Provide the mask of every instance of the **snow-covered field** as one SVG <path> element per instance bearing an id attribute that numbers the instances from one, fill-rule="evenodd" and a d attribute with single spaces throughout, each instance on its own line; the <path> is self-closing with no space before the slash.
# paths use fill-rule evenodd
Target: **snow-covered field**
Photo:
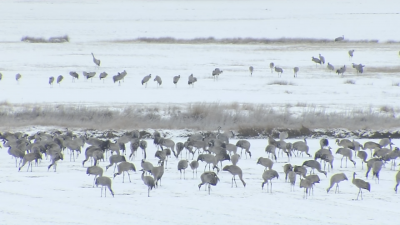
<path id="1" fill-rule="evenodd" d="M 333 111 L 342 111 L 371 108 L 378 111 L 383 106 L 398 109 L 400 60 L 399 56 L 400 40 L 395 21 L 399 21 L 398 2 L 389 0 L 381 1 L 313 1 L 126 1 L 0 1 L 0 71 L 3 75 L 0 85 L 0 101 L 13 105 L 38 104 L 98 105 L 104 107 L 151 104 L 158 105 L 184 105 L 195 102 L 209 102 L 284 105 L 307 104 Z M 2 164 L 0 171 L 0 224 L 104 224 L 133 222 L 137 224 L 151 223 L 164 224 L 244 224 L 322 224 L 393 224 L 400 198 L 393 192 L 395 172 L 386 167 L 382 170 L 380 185 L 369 179 L 372 185 L 371 193 L 364 192 L 364 201 L 353 201 L 358 191 L 351 183 L 352 172 L 357 171 L 359 178 L 365 178 L 358 159 L 356 167 L 340 168 L 337 155 L 333 170 L 317 185 L 313 196 L 306 200 L 302 199 L 302 189 L 291 193 L 289 184 L 284 182 L 282 167 L 287 158 L 279 158 L 274 167 L 281 177 L 274 181 L 273 194 L 261 191 L 261 175 L 264 168 L 256 164 L 256 158 L 265 155 L 266 140 L 251 140 L 253 159 L 241 159 L 239 165 L 243 170 L 247 187 L 230 188 L 231 176 L 226 172 L 220 172 L 221 183 L 212 189 L 211 195 L 197 188 L 202 168 L 194 180 L 189 170 L 186 180 L 180 180 L 176 167 L 178 160 L 171 158 L 161 187 L 151 192 L 150 199 L 137 171 L 132 174 L 132 183 L 122 183 L 121 175 L 113 180 L 114 198 L 100 198 L 100 189 L 91 188 L 93 177 L 87 177 L 81 164 L 82 156 L 76 162 L 60 161 L 57 173 L 48 172 L 45 160 L 30 173 L 23 169 L 18 173 L 13 160 L 3 148 L 0 154 Z M 165 42 L 151 43 L 135 41 L 138 37 L 187 39 L 200 38 L 241 38 L 270 39 L 287 38 L 293 41 L 267 44 L 255 43 L 242 44 L 200 43 L 176 44 Z M 19 40 L 24 36 L 49 38 L 64 35 L 70 36 L 70 42 L 61 44 L 25 43 Z M 330 176 L 343 171 L 351 181 L 340 183 L 341 194 L 326 193 Z M 316 67 L 310 58 L 320 54 L 337 68 L 346 64 L 347 72 L 342 77 L 326 69 L 326 64 Z M 164 83 L 158 88 L 152 79 L 146 88 L 140 84 L 142 79 L 147 74 L 159 75 Z M 112 76 L 125 70 L 129 73 L 120 87 L 112 82 Z M 280 79 L 268 69 L 270 61 L 283 68 L 284 72 Z M 300 41 L 306 39 L 332 39 L 343 35 L 348 42 L 336 42 Z M 48 83 L 49 76 L 64 75 L 61 85 L 52 87 Z M 98 74 L 93 81 L 83 79 L 81 71 L 94 71 Z M 224 71 L 217 82 L 212 79 L 211 71 L 218 66 Z M 357 75 L 350 63 L 365 64 L 364 74 Z M 187 85 L 187 78 L 191 73 L 199 79 L 193 88 Z M 312 155 L 319 148 L 317 140 L 309 140 Z M 70 71 L 77 71 L 81 77 L 75 83 L 71 82 Z M 99 68 L 92 62 L 91 51 L 102 62 Z M 103 70 L 109 74 L 104 83 L 97 78 Z M 176 89 L 172 82 L 172 77 L 182 75 Z M 155 148 L 150 146 L 149 160 L 155 163 L 154 154 Z M 294 66 L 301 68 L 297 78 L 292 78 Z M 300 164 L 308 158 L 293 158 L 292 164 Z M 177 132 L 171 135 L 174 141 L 182 141 Z M 350 61 L 347 51 L 354 48 L 354 57 Z M 286 81 L 290 85 L 274 85 L 274 81 Z M 17 73 L 23 75 L 18 84 L 14 79 Z M 249 66 L 254 66 L 254 73 L 250 78 Z M 140 168 L 139 158 L 133 164 Z M 331 141 L 331 145 L 335 151 L 337 146 Z M 113 176 L 110 169 L 106 176 Z M 393 140 L 397 147 L 400 142 Z"/>

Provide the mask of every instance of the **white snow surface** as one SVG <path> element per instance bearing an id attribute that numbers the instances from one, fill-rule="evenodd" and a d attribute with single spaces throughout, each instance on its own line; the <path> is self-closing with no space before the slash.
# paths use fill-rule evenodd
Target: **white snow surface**
<path id="1" fill-rule="evenodd" d="M 7 1 L 0 1 L 0 71 L 3 75 L 0 85 L 0 102 L 38 104 L 66 104 L 111 106 L 133 104 L 184 104 L 195 102 L 249 103 L 278 105 L 305 103 L 336 110 L 386 106 L 398 107 L 399 86 L 393 85 L 399 82 L 398 72 L 388 72 L 385 68 L 399 68 L 399 43 L 384 43 L 389 40 L 400 41 L 396 21 L 400 21 L 398 1 L 316 1 L 312 0 L 254 1 Z M 305 200 L 297 180 L 295 192 L 290 192 L 290 185 L 284 181 L 283 166 L 288 158 L 280 156 L 274 166 L 280 176 L 278 180 L 273 180 L 273 194 L 261 190 L 263 168 L 255 163 L 258 157 L 265 156 L 266 140 L 251 140 L 253 158 L 242 158 L 238 165 L 242 168 L 247 186 L 231 187 L 231 175 L 226 172 L 219 172 L 221 182 L 208 193 L 197 188 L 205 165 L 201 162 L 197 176 L 193 180 L 191 170 L 187 169 L 186 180 L 180 179 L 175 157 L 170 159 L 160 187 L 151 192 L 151 197 L 147 198 L 147 189 L 140 178 L 140 172 L 131 173 L 132 183 L 122 183 L 122 175 L 113 180 L 114 197 L 100 198 L 100 188 L 92 188 L 93 177 L 86 176 L 86 168 L 82 167 L 83 155 L 71 163 L 67 153 L 64 161 L 59 162 L 57 172 L 47 171 L 48 161 L 44 160 L 30 172 L 26 172 L 27 165 L 19 172 L 6 149 L 0 149 L 0 200 L 0 224 L 121 224 L 125 223 L 146 224 L 359 224 L 394 224 L 398 215 L 399 196 L 393 191 L 395 171 L 391 171 L 388 166 L 382 169 L 380 184 L 375 183 L 370 172 L 371 192 L 364 191 L 364 201 L 355 201 L 358 190 L 351 182 L 352 172 L 358 172 L 357 178 L 366 179 L 359 158 L 355 169 L 350 162 L 348 168 L 340 168 L 340 155 L 335 156 L 334 170 L 326 177 L 320 173 L 321 183 L 316 185 L 313 195 Z M 197 38 L 319 38 L 333 39 L 343 35 L 348 40 L 367 40 L 378 39 L 379 43 L 321 43 L 229 44 L 176 44 L 166 43 L 118 42 L 143 37 L 169 37 L 186 39 Z M 69 35 L 70 43 L 54 44 L 38 44 L 19 42 L 23 36 L 47 37 Z M 315 66 L 310 57 L 320 53 L 337 68 L 346 64 L 347 70 L 343 78 L 327 70 L 325 65 Z M 340 194 L 326 193 L 331 175 L 344 171 L 350 180 L 340 183 Z M 140 82 L 146 74 L 162 76 L 163 84 L 158 89 L 152 80 L 145 89 Z M 124 70 L 129 73 L 121 85 L 112 83 L 111 77 Z M 61 75 L 65 77 L 60 86 L 49 87 L 48 77 Z M 269 70 L 270 61 L 282 67 L 284 71 L 281 79 Z M 97 71 L 96 78 L 92 81 L 83 79 L 81 71 Z M 350 63 L 361 63 L 366 66 L 362 75 L 357 75 Z M 217 66 L 224 71 L 217 82 L 212 80 L 211 72 Z M 312 156 L 319 148 L 318 140 L 310 139 L 309 143 Z M 199 79 L 193 88 L 187 85 L 187 78 L 191 73 Z M 150 144 L 148 158 L 154 165 L 157 161 L 154 157 L 155 147 Z M 75 83 L 71 83 L 70 71 L 77 71 L 81 77 Z M 299 165 L 309 157 L 293 157 L 290 163 Z M 98 69 L 92 61 L 91 52 L 102 62 Z M 105 71 L 109 74 L 104 83 L 98 79 L 98 74 Z M 267 85 L 275 81 L 287 81 L 294 85 Z M 172 77 L 181 74 L 177 89 L 172 83 Z M 293 66 L 301 67 L 297 78 L 293 78 Z M 133 162 L 140 169 L 141 152 Z M 350 61 L 347 52 L 355 48 L 354 58 Z M 171 138 L 176 142 L 185 140 L 175 134 Z M 16 73 L 23 75 L 18 85 L 15 79 Z M 256 68 L 251 78 L 248 66 Z M 356 84 L 343 84 L 348 79 L 354 80 Z M 110 167 L 105 176 L 114 176 Z M 378 68 L 378 72 L 369 72 L 369 68 Z M 330 140 L 335 152 L 337 146 Z M 108 162 L 100 162 L 103 168 Z M 397 147 L 399 140 L 393 140 Z"/>

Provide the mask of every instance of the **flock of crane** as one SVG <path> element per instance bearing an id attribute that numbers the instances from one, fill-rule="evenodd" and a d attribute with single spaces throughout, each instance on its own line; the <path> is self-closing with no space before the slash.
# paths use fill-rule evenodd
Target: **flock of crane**
<path id="1" fill-rule="evenodd" d="M 112 77 L 114 83 L 118 82 L 120 86 L 121 79 L 123 81 L 127 73 L 125 69 L 124 71 L 120 72 Z M 270 64 L 271 74 L 274 70 L 278 75 L 280 78 L 284 70 L 282 68 L 277 66 L 272 62 Z M 318 57 L 312 56 L 311 61 L 316 64 L 325 64 L 325 58 L 320 53 Z M 64 78 L 62 75 L 59 75 L 56 80 L 53 76 L 49 77 L 48 83 L 52 86 L 55 80 L 57 84 L 60 84 Z M 363 73 L 365 65 L 352 63 L 352 67 L 356 70 L 357 73 Z M 220 68 L 215 68 L 211 74 L 215 81 L 219 76 L 223 72 Z M 83 76 L 87 79 L 91 79 L 96 76 L 96 72 L 89 72 L 83 71 Z M 194 86 L 194 84 L 198 79 L 191 74 L 188 78 L 188 84 Z M 96 66 L 100 67 L 101 64 L 101 60 L 96 58 L 93 53 L 91 53 L 93 62 Z M 72 82 L 79 78 L 79 73 L 72 71 L 68 73 L 72 78 Z M 343 76 L 346 71 L 346 67 L 345 65 L 336 70 L 336 73 Z M 147 87 L 147 83 L 151 78 L 151 73 L 142 79 L 141 83 Z M 157 76 L 153 79 L 159 87 L 162 83 L 162 79 L 160 76 Z M 109 74 L 105 72 L 99 73 L 99 79 L 104 81 L 104 80 Z M 176 87 L 180 77 L 180 75 L 173 77 L 173 83 Z M 335 67 L 328 62 L 327 65 L 327 69 L 330 71 L 335 71 Z M 296 77 L 299 71 L 299 67 L 294 67 L 293 69 L 294 77 Z M 354 55 L 354 50 L 349 50 L 348 53 L 350 60 Z M 254 71 L 254 66 L 249 66 L 250 76 L 252 76 Z M 19 73 L 15 77 L 18 83 L 23 76 Z M 344 36 L 335 38 L 335 41 L 344 41 Z M 0 81 L 3 76 L 0 72 Z"/>
<path id="2" fill-rule="evenodd" d="M 152 189 L 160 186 L 169 159 L 173 154 L 178 161 L 177 168 L 185 180 L 185 170 L 191 167 L 194 177 L 201 162 L 204 162 L 204 172 L 200 177 L 201 182 L 197 188 L 206 185 L 209 195 L 211 186 L 216 186 L 220 180 L 218 174 L 221 169 L 232 174 L 232 188 L 236 183 L 237 176 L 245 188 L 246 186 L 243 176 L 244 171 L 238 166 L 244 149 L 245 158 L 251 160 L 251 144 L 248 140 L 240 139 L 235 145 L 229 141 L 234 135 L 233 131 L 220 133 L 220 127 L 217 132 L 197 133 L 192 135 L 184 142 L 178 142 L 165 138 L 156 130 L 152 135 L 145 136 L 138 131 L 127 132 L 113 141 L 90 137 L 86 134 L 80 136 L 70 131 L 64 132 L 59 131 L 50 133 L 40 132 L 30 135 L 20 132 L 13 133 L 9 132 L 0 133 L 0 138 L 3 142 L 3 147 L 8 147 L 8 153 L 15 158 L 15 165 L 19 171 L 28 163 L 27 170 L 32 172 L 33 162 L 37 164 L 43 159 L 43 155 L 50 160 L 48 171 L 52 167 L 56 171 L 58 161 L 64 159 L 64 154 L 68 153 L 71 161 L 75 161 L 85 145 L 89 145 L 84 152 L 83 166 L 90 160 L 93 164 L 87 168 L 86 173 L 94 176 L 93 186 L 101 186 L 101 197 L 106 187 L 114 197 L 112 186 L 112 178 L 103 175 L 104 170 L 98 163 L 105 160 L 109 154 L 109 164 L 104 169 L 114 168 L 114 178 L 122 174 L 123 183 L 126 172 L 131 183 L 130 171 L 136 171 L 136 166 L 127 160 L 133 160 L 136 156 L 138 149 L 142 150 L 141 169 L 141 178 L 147 189 L 149 197 Z M 258 158 L 256 164 L 266 168 L 261 176 L 262 180 L 262 190 L 267 183 L 267 192 L 272 192 L 272 180 L 279 177 L 279 172 L 284 172 L 285 180 L 289 182 L 293 191 L 296 183 L 296 177 L 300 178 L 299 187 L 304 189 L 304 198 L 311 194 L 312 189 L 321 180 L 314 170 L 327 176 L 326 166 L 328 171 L 333 170 L 334 155 L 328 139 L 324 138 L 320 140 L 320 149 L 316 151 L 313 160 L 306 159 L 301 165 L 284 164 L 283 171 L 276 171 L 273 167 L 279 156 L 287 155 L 289 163 L 292 157 L 312 156 L 306 139 L 292 143 L 287 141 L 288 132 L 279 132 L 279 139 L 275 139 L 271 136 L 268 137 L 268 143 L 265 149 L 266 157 Z M 392 149 L 393 144 L 389 136 L 377 142 L 368 141 L 363 144 L 353 140 L 343 139 L 337 139 L 335 143 L 338 147 L 336 154 L 342 155 L 340 167 L 343 167 L 343 159 L 351 161 L 356 166 L 353 155 L 357 155 L 361 162 L 367 165 L 366 178 L 371 170 L 379 183 L 379 175 L 386 162 L 390 162 L 390 169 L 395 170 L 396 165 L 395 161 L 400 155 L 399 148 Z M 146 160 L 148 143 L 144 138 L 150 136 L 157 147 L 155 155 L 159 160 L 157 166 Z M 359 190 L 357 198 L 362 197 L 362 190 L 371 190 L 371 184 L 361 179 L 356 178 L 355 171 L 352 175 L 352 182 Z M 338 173 L 331 176 L 330 183 L 327 192 L 336 185 L 335 193 L 339 192 L 339 182 L 349 179 L 345 173 Z M 400 182 L 400 170 L 396 175 L 395 192 Z M 125 144 L 129 144 L 131 152 L 128 158 Z M 221 166 L 226 161 L 230 161 L 229 165 Z M 367 150 L 371 150 L 371 154 L 369 159 Z M 324 162 L 324 171 L 320 164 Z M 182 158 L 186 151 L 186 159 Z M 198 159 L 193 160 L 196 154 Z M 192 161 L 188 162 L 191 156 Z"/>

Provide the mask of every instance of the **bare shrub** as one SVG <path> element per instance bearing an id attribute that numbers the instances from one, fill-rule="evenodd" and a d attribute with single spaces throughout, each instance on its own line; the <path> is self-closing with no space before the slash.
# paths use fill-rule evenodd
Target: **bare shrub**
<path id="1" fill-rule="evenodd" d="M 345 81 L 342 83 L 347 84 L 353 84 L 353 85 L 357 83 L 355 82 L 357 81 L 349 79 Z"/>
<path id="2" fill-rule="evenodd" d="M 63 36 L 55 37 L 51 37 L 48 39 L 40 38 L 25 36 L 21 38 L 21 41 L 25 42 L 34 43 L 60 43 L 69 42 L 69 38 L 68 35 Z"/>
<path id="3" fill-rule="evenodd" d="M 268 85 L 295 85 L 294 83 L 283 80 L 274 80 L 276 81 L 269 82 Z"/>
<path id="4" fill-rule="evenodd" d="M 395 110 L 391 107 L 387 106 L 381 106 L 380 109 L 381 112 L 389 113 L 393 113 L 394 111 Z"/>

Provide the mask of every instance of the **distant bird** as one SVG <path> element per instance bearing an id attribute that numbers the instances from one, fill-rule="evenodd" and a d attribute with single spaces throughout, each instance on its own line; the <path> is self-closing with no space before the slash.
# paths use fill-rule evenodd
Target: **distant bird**
<path id="1" fill-rule="evenodd" d="M 100 73 L 99 77 L 101 81 L 102 78 L 104 83 L 104 77 L 105 79 L 108 75 L 106 72 L 101 72 L 103 73 Z"/>
<path id="2" fill-rule="evenodd" d="M 60 74 L 57 78 L 57 84 L 61 84 L 60 83 L 63 79 L 64 77 L 61 75 Z"/>
<path id="3" fill-rule="evenodd" d="M 180 75 L 176 76 L 173 77 L 173 82 L 175 85 L 176 88 L 177 86 L 177 84 L 180 78 Z"/>
<path id="4" fill-rule="evenodd" d="M 341 74 L 343 77 L 345 70 L 346 72 L 346 67 L 344 64 L 344 66 L 337 70 L 336 71 L 336 72 L 339 76 Z"/>
<path id="5" fill-rule="evenodd" d="M 118 175 L 123 174 L 123 181 L 124 183 L 124 179 L 125 171 L 128 175 L 129 181 L 131 182 L 129 171 L 131 170 L 135 172 L 136 172 L 136 169 L 133 163 L 128 162 L 124 161 L 122 161 L 119 165 L 118 163 L 117 169 L 118 167 L 118 172 L 114 174 L 114 178 Z"/>
<path id="6" fill-rule="evenodd" d="M 399 186 L 400 182 L 400 170 L 396 175 L 396 184 L 394 189 L 397 194 L 397 187 Z"/>
<path id="7" fill-rule="evenodd" d="M 294 188 L 296 181 L 296 176 L 297 174 L 293 171 L 289 171 L 288 174 L 289 181 L 291 185 L 291 191 L 293 190 L 294 192 Z"/>
<path id="8" fill-rule="evenodd" d="M 260 157 L 257 162 L 257 164 L 259 164 L 265 167 L 264 171 L 268 170 L 266 169 L 268 168 L 269 170 L 272 169 L 273 165 L 274 164 L 272 160 L 268 159 L 269 158 Z"/>
<path id="9" fill-rule="evenodd" d="M 124 80 L 124 79 L 127 74 L 126 70 L 125 70 L 120 73 L 120 74 L 122 78 L 123 82 Z"/>
<path id="10" fill-rule="evenodd" d="M 333 71 L 335 70 L 334 66 L 328 62 L 327 66 L 328 70 Z"/>
<path id="11" fill-rule="evenodd" d="M 325 64 L 325 58 L 320 54 L 319 53 L 319 57 L 321 64 Z"/>
<path id="12" fill-rule="evenodd" d="M 18 73 L 17 75 L 16 73 L 16 77 L 15 77 L 17 82 L 19 83 L 20 78 L 21 80 L 22 75 Z"/>
<path id="13" fill-rule="evenodd" d="M 360 179 L 356 179 L 355 177 L 356 173 L 354 171 L 353 175 L 353 179 L 352 182 L 358 189 L 359 187 L 359 191 L 357 197 L 357 201 L 360 194 L 361 192 L 361 199 L 363 199 L 362 194 L 362 189 L 364 189 L 370 191 L 371 187 L 370 183 Z"/>
<path id="14" fill-rule="evenodd" d="M 96 186 L 100 185 L 102 186 L 101 189 L 101 198 L 102 196 L 103 186 L 105 190 L 105 198 L 106 196 L 106 187 L 108 188 L 114 198 L 114 193 L 112 189 L 111 188 L 111 179 L 109 177 L 101 176 L 97 178 L 95 182 Z"/>
<path id="15" fill-rule="evenodd" d="M 100 60 L 95 58 L 94 54 L 92 53 L 91 53 L 93 58 L 93 62 L 98 66 L 100 66 Z"/>
<path id="16" fill-rule="evenodd" d="M 346 158 L 346 169 L 347 167 L 347 159 L 349 159 L 352 163 L 353 161 L 354 166 L 356 166 L 356 162 L 352 159 L 352 154 L 353 156 L 352 150 L 348 148 L 339 148 L 336 152 L 336 154 L 341 154 L 343 156 L 341 160 L 341 169 L 342 167 L 342 162 L 343 158 Z"/>
<path id="17" fill-rule="evenodd" d="M 223 73 L 223 71 L 218 68 L 216 68 L 212 71 L 212 75 L 214 79 L 215 80 L 213 81 L 218 80 L 219 76 L 219 75 Z"/>
<path id="18" fill-rule="evenodd" d="M 192 85 L 192 87 L 194 87 L 194 83 L 197 82 L 197 78 L 192 75 L 194 74 L 191 74 L 188 79 L 188 85 Z"/>
<path id="19" fill-rule="evenodd" d="M 205 184 L 207 185 L 208 183 L 208 190 L 210 195 L 210 193 L 211 185 L 216 186 L 219 180 L 219 179 L 216 173 L 214 172 L 208 171 L 203 173 L 200 178 L 201 178 L 201 182 L 198 186 L 200 191 L 201 186 Z"/>
<path id="20" fill-rule="evenodd" d="M 348 180 L 348 179 L 344 173 L 339 173 L 334 175 L 333 175 L 330 180 L 330 187 L 327 188 L 327 192 L 328 194 L 330 190 L 334 185 L 335 183 L 336 185 L 335 193 L 339 193 L 339 188 L 338 184 L 342 181 L 344 180 Z"/>
<path id="21" fill-rule="evenodd" d="M 348 51 L 349 57 L 349 59 L 352 59 L 354 54 L 354 50 L 350 50 Z"/>
<path id="22" fill-rule="evenodd" d="M 290 171 L 293 171 L 293 166 L 290 164 L 285 164 L 283 167 L 283 168 L 285 175 L 285 183 L 288 179 L 288 175 Z"/>
<path id="23" fill-rule="evenodd" d="M 385 147 L 391 144 L 392 142 L 391 143 L 391 138 L 390 136 L 387 138 L 383 138 L 379 141 L 379 145 L 382 147 Z"/>
<path id="24" fill-rule="evenodd" d="M 249 69 L 251 75 L 251 77 L 254 70 L 253 66 L 250 66 Z"/>
<path id="25" fill-rule="evenodd" d="M 279 67 L 275 67 L 275 72 L 279 73 L 278 74 L 278 77 L 281 77 L 282 72 L 283 74 L 283 69 Z"/>
<path id="26" fill-rule="evenodd" d="M 357 157 L 361 159 L 362 161 L 362 170 L 363 168 L 363 164 L 366 163 L 367 163 L 366 160 L 368 156 L 368 155 L 365 151 L 361 151 L 361 150 L 357 152 Z"/>
<path id="27" fill-rule="evenodd" d="M 233 183 L 234 181 L 237 188 L 237 186 L 235 178 L 236 174 L 242 182 L 245 188 L 246 184 L 242 177 L 242 172 L 241 168 L 235 165 L 228 165 L 226 166 L 221 170 L 226 171 L 227 171 L 233 175 L 232 179 L 232 183 L 231 187 L 233 187 Z"/>
<path id="28" fill-rule="evenodd" d="M 384 163 L 380 160 L 374 162 L 372 167 L 373 171 L 373 177 L 376 177 L 378 181 L 378 185 L 379 183 L 379 174 L 382 168 L 383 164 Z"/>
<path id="29" fill-rule="evenodd" d="M 92 82 L 92 78 L 96 75 L 96 72 L 87 72 L 83 71 L 83 75 L 87 78 L 85 79 L 91 79 Z"/>
<path id="30" fill-rule="evenodd" d="M 79 79 L 79 74 L 74 71 L 72 71 L 69 73 L 72 77 L 72 82 L 76 81 L 75 80 L 75 79 Z"/>
<path id="31" fill-rule="evenodd" d="M 299 70 L 299 67 L 294 67 L 293 71 L 294 69 L 294 77 L 297 77 L 297 74 Z"/>
<path id="32" fill-rule="evenodd" d="M 325 176 L 327 176 L 327 172 L 321 170 L 321 166 L 319 162 L 315 160 L 308 160 L 303 162 L 303 166 L 306 166 L 312 168 L 312 170 L 316 169 L 319 172 L 325 174 Z M 311 171 L 310 172 L 311 174 Z"/>
<path id="33" fill-rule="evenodd" d="M 0 74 L 0 79 L 1 81 L 3 76 L 1 72 Z"/>
<path id="34" fill-rule="evenodd" d="M 181 160 L 178 162 L 178 166 L 177 167 L 180 172 L 180 180 L 182 175 L 182 169 L 184 173 L 184 180 L 185 178 L 185 171 L 188 167 L 188 160 Z"/>
<path id="35" fill-rule="evenodd" d="M 145 185 L 148 186 L 148 197 L 150 197 L 149 194 L 151 189 L 155 188 L 155 182 L 154 178 L 150 176 L 146 176 L 144 175 L 145 171 L 143 170 L 139 170 L 143 172 L 142 173 L 141 178 Z"/>
<path id="36" fill-rule="evenodd" d="M 154 79 L 154 81 L 156 81 L 159 87 L 162 83 L 162 80 L 160 76 L 157 75 Z"/>
<path id="37" fill-rule="evenodd" d="M 88 176 L 93 175 L 95 175 L 93 182 L 93 186 L 94 188 L 94 184 L 97 177 L 99 177 L 103 176 L 103 169 L 101 167 L 97 166 L 92 166 L 87 168 L 86 174 L 88 174 Z"/>
<path id="38" fill-rule="evenodd" d="M 273 73 L 274 66 L 275 66 L 273 62 L 272 61 L 269 65 L 270 69 L 271 69 L 271 73 Z"/>
<path id="39" fill-rule="evenodd" d="M 263 173 L 262 177 L 264 181 L 262 183 L 262 190 L 265 184 L 267 184 L 267 193 L 268 191 L 268 181 L 270 181 L 270 191 L 272 194 L 272 180 L 273 178 L 277 178 L 278 180 L 279 176 L 279 173 L 278 175 L 277 171 L 270 169 L 272 170 L 265 170 Z"/>
<path id="40" fill-rule="evenodd" d="M 140 82 L 143 84 L 141 85 L 146 84 L 145 87 L 147 88 L 147 83 L 150 79 L 151 78 L 151 74 L 150 74 L 146 76 L 142 79 L 142 81 Z"/>
<path id="41" fill-rule="evenodd" d="M 113 76 L 113 79 L 114 83 L 118 81 L 120 87 L 120 82 L 123 78 L 123 75 L 120 73 L 118 73 L 118 75 Z"/>
<path id="42" fill-rule="evenodd" d="M 341 36 L 343 37 L 339 37 L 335 38 L 335 42 L 338 41 L 343 41 L 344 39 L 344 35 Z"/>
<path id="43" fill-rule="evenodd" d="M 300 177 L 300 188 L 304 188 L 304 193 L 303 198 L 307 198 L 310 188 L 311 189 L 313 185 L 314 184 L 310 181 L 312 180 L 306 179 L 301 179 Z"/>
<path id="44" fill-rule="evenodd" d="M 312 60 L 315 64 L 316 62 L 315 66 L 316 64 L 316 68 L 318 63 L 319 64 L 321 64 L 321 60 L 318 58 L 312 57 Z"/>
<path id="45" fill-rule="evenodd" d="M 320 139 L 320 146 L 322 150 L 324 147 L 329 147 L 329 140 L 325 138 L 321 138 L 323 139 Z"/>
<path id="46" fill-rule="evenodd" d="M 190 166 L 193 171 L 193 177 L 194 179 L 194 174 L 196 170 L 196 176 L 197 174 L 197 169 L 199 166 L 199 164 L 197 160 L 193 160 L 190 164 Z"/>
<path id="47" fill-rule="evenodd" d="M 52 85 L 54 81 L 54 77 L 52 75 L 49 79 L 49 84 Z"/>

